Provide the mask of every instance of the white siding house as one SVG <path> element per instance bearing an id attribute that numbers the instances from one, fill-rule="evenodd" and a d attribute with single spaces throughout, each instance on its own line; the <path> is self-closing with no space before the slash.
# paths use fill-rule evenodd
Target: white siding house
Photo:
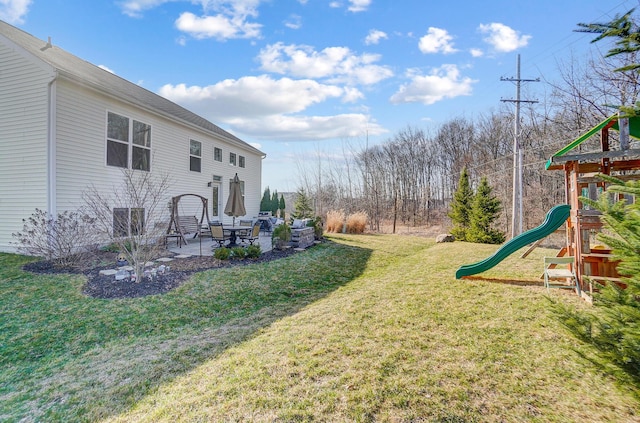
<path id="1" fill-rule="evenodd" d="M 198 194 L 209 198 L 209 218 L 231 222 L 223 212 L 229 189 L 229 181 L 237 174 L 244 183 L 245 205 L 249 217 L 258 216 L 261 194 L 261 172 L 264 153 L 201 117 L 164 98 L 108 72 L 0 20 L 0 251 L 10 252 L 16 250 L 12 233 L 22 230 L 23 220 L 39 208 L 54 214 L 67 210 L 76 210 L 83 205 L 83 193 L 92 185 L 102 190 L 111 190 L 122 181 L 122 165 L 140 172 L 169 174 L 172 182 L 167 197 L 189 193 Z M 151 135 L 129 140 L 119 129 L 127 126 Z M 195 210 L 184 210 L 188 214 L 195 214 Z"/>

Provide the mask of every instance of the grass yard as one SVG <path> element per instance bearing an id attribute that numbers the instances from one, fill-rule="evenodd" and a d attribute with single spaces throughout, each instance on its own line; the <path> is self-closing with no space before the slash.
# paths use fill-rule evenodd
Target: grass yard
<path id="1" fill-rule="evenodd" d="M 180 288 L 165 295 L 123 300 L 97 300 L 81 295 L 83 276 L 33 275 L 19 269 L 29 258 L 0 253 L 0 421 L 181 422 L 239 421 L 424 422 L 640 422 L 640 404 L 635 387 L 622 385 L 581 359 L 578 353 L 587 349 L 566 333 L 554 318 L 545 289 L 525 281 L 539 281 L 545 250 L 539 249 L 523 260 L 516 254 L 484 275 L 488 278 L 521 280 L 522 284 L 454 280 L 457 266 L 474 262 L 492 253 L 497 247 L 462 243 L 438 244 L 427 238 L 387 235 L 331 235 L 331 241 L 280 261 L 198 273 Z M 552 290 L 550 297 L 576 307 L 589 307 L 573 295 Z"/>

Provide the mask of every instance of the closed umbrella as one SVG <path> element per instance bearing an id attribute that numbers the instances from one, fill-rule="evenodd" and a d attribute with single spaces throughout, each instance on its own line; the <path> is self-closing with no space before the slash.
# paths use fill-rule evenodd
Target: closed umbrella
<path id="1" fill-rule="evenodd" d="M 224 211 L 225 214 L 233 217 L 233 223 L 235 226 L 235 217 L 242 216 L 246 215 L 246 211 L 242 194 L 241 189 L 240 181 L 236 173 L 234 178 L 231 183 L 229 196 Z"/>

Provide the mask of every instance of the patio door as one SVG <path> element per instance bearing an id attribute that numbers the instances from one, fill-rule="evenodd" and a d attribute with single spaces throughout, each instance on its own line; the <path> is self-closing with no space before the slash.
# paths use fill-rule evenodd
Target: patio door
<path id="1" fill-rule="evenodd" d="M 222 177 L 214 175 L 212 185 L 212 189 L 210 201 L 211 207 L 211 212 L 210 219 L 213 221 L 217 221 L 222 222 L 221 209 L 222 211 L 222 196 L 221 187 Z"/>

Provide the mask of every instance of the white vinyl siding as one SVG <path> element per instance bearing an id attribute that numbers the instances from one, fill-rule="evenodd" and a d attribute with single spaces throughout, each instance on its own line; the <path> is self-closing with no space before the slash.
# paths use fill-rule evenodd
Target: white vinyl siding
<path id="1" fill-rule="evenodd" d="M 22 219 L 29 216 L 38 208 L 47 210 L 47 154 L 48 84 L 53 76 L 52 70 L 48 72 L 43 66 L 38 66 L 31 61 L 0 43 L 0 217 L 0 251 L 16 251 L 11 233 L 22 229 Z"/>
<path id="2" fill-rule="evenodd" d="M 57 73 L 36 54 L 27 53 L 9 42 L 0 35 L 0 251 L 15 251 L 11 234 L 22 229 L 22 219 L 29 217 L 37 207 L 44 210 L 51 204 L 57 207 L 52 213 L 78 209 L 84 205 L 83 195 L 93 186 L 102 193 L 109 193 L 120 188 L 123 180 L 122 169 L 106 165 L 106 115 L 110 111 L 149 125 L 152 129 L 151 176 L 170 175 L 170 186 L 163 199 L 167 204 L 172 196 L 187 193 L 195 193 L 211 199 L 212 188 L 207 186 L 217 174 L 225 181 L 233 177 L 236 171 L 244 182 L 247 216 L 257 216 L 262 193 L 261 186 L 261 154 L 254 149 L 238 141 L 171 117 L 160 112 L 120 100 L 116 92 L 99 91 L 92 86 L 92 81 L 83 81 L 64 72 Z M 227 162 L 214 160 L 214 150 L 217 146 L 225 154 L 232 150 L 246 157 L 246 169 L 231 168 Z M 201 158 L 201 172 L 190 172 L 186 141 L 194 139 L 202 143 Z M 224 208 L 228 195 L 228 187 L 223 182 L 220 192 L 220 207 Z M 48 155 L 53 165 L 51 172 L 56 178 L 49 182 Z M 225 222 L 231 222 L 231 218 L 221 215 Z M 49 140 L 54 140 L 50 154 Z M 49 185 L 53 188 L 48 199 Z"/>

